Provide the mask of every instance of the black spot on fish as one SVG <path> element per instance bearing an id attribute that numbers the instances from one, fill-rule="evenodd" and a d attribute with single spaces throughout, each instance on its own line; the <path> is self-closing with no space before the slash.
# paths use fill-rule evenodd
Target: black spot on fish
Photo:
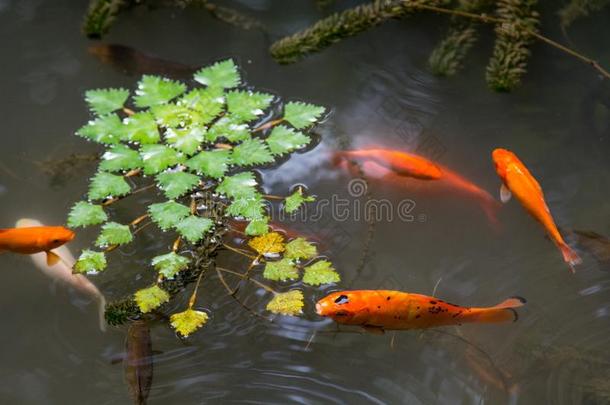
<path id="1" fill-rule="evenodd" d="M 382 307 L 380 306 L 376 307 L 379 309 Z"/>
<path id="2" fill-rule="evenodd" d="M 385 299 L 388 301 L 392 298 L 389 296 Z"/>
<path id="3" fill-rule="evenodd" d="M 428 302 L 433 305 L 437 304 L 437 301 L 431 300 Z"/>
<path id="4" fill-rule="evenodd" d="M 416 319 L 421 317 L 422 316 L 418 314 L 418 315 L 415 316 Z"/>
<path id="5" fill-rule="evenodd" d="M 335 314 L 335 316 L 341 317 L 342 316 L 347 316 L 348 314 L 347 312 L 343 311 L 337 311 Z"/>

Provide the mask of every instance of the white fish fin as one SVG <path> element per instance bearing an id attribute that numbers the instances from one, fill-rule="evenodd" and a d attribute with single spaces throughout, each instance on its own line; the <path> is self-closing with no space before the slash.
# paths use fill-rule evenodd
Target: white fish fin
<path id="1" fill-rule="evenodd" d="M 512 194 L 508 188 L 503 184 L 502 183 L 500 190 L 500 198 L 503 203 L 506 203 L 511 199 L 512 195 Z"/>
<path id="2" fill-rule="evenodd" d="M 47 264 L 48 266 L 52 266 L 56 264 L 61 261 L 61 258 L 55 253 L 51 251 L 47 251 L 45 252 L 47 256 L 46 258 Z"/>

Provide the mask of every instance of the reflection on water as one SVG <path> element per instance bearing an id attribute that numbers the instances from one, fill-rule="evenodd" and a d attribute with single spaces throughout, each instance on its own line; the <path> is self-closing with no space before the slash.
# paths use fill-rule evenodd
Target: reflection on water
<path id="1" fill-rule="evenodd" d="M 321 253 L 332 258 L 343 279 L 342 288 L 389 288 L 434 295 L 451 302 L 492 304 L 507 296 L 522 295 L 529 300 L 517 323 L 504 325 L 468 325 L 435 331 L 394 333 L 375 336 L 337 327 L 313 315 L 313 302 L 339 286 L 312 293 L 302 319 L 277 317 L 268 321 L 252 315 L 222 290 L 208 290 L 197 302 L 213 314 L 205 328 L 182 342 L 163 321 L 151 324 L 150 337 L 154 350 L 154 380 L 149 396 L 150 403 L 252 402 L 277 403 L 478 403 L 571 404 L 609 402 L 610 392 L 609 272 L 601 271 L 592 248 L 580 240 L 584 264 L 571 276 L 540 228 L 517 203 L 503 206 L 499 214 L 502 232 L 492 231 L 478 208 L 460 199 L 439 198 L 386 184 L 369 182 L 369 195 L 351 196 L 347 188 L 353 176 L 332 166 L 332 152 L 375 145 L 414 152 L 450 167 L 497 198 L 499 183 L 489 154 L 496 146 L 514 149 L 540 181 L 556 219 L 564 229 L 592 230 L 605 237 L 610 235 L 608 136 L 610 127 L 609 91 L 589 70 L 551 51 L 539 49 L 523 88 L 508 96 L 491 93 L 483 86 L 479 62 L 488 57 L 485 49 L 473 49 L 471 65 L 458 78 L 437 80 L 424 68 L 427 55 L 437 38 L 437 27 L 417 21 L 389 23 L 293 66 L 279 66 L 267 55 L 268 39 L 259 33 L 247 33 L 213 19 L 207 12 L 154 10 L 126 13 L 113 29 L 108 41 L 143 49 L 161 58 L 194 67 L 229 56 L 237 57 L 250 83 L 293 99 L 305 99 L 332 108 L 332 113 L 317 130 L 323 142 L 283 163 L 280 170 L 262 170 L 266 192 L 283 195 L 295 184 L 305 184 L 320 200 L 337 196 L 364 204 L 367 198 L 385 198 L 395 204 L 407 198 L 415 202 L 416 221 L 369 223 L 351 218 L 336 222 L 327 210 L 314 222 L 286 220 L 285 226 L 321 238 Z M 90 168 L 62 166 L 65 181 L 54 181 L 35 163 L 98 151 L 71 135 L 88 117 L 81 98 L 87 88 L 133 86 L 133 78 L 100 64 L 87 50 L 91 44 L 78 33 L 84 6 L 65 1 L 0 1 L 0 43 L 5 54 L 2 97 L 3 146 L 0 150 L 0 200 L 5 227 L 21 217 L 35 217 L 46 223 L 63 223 L 68 208 L 84 191 Z M 123 352 L 126 328 L 113 328 L 104 334 L 98 331 L 96 305 L 48 284 L 28 258 L 0 255 L 5 274 L 0 303 L 6 309 L 3 321 L 0 403 L 125 403 L 129 400 L 121 369 L 108 362 L 109 355 Z M 155 251 L 172 243 L 153 232 L 120 252 L 108 271 L 92 279 L 109 298 L 116 298 L 149 280 L 139 274 Z M 298 14 L 267 1 L 238 2 L 266 23 L 272 37 L 318 17 L 319 12 L 305 0 L 298 2 Z M 593 54 L 604 54 L 610 27 L 593 18 L 586 29 L 596 34 L 586 44 Z M 239 299 L 252 310 L 264 313 L 265 293 L 250 286 L 240 291 Z M 219 264 L 236 269 L 244 264 L 229 255 L 220 255 Z M 71 246 L 76 251 L 94 236 L 84 233 Z M 128 218 L 139 213 L 125 206 L 119 214 Z M 189 293 L 172 305 L 185 306 Z"/>

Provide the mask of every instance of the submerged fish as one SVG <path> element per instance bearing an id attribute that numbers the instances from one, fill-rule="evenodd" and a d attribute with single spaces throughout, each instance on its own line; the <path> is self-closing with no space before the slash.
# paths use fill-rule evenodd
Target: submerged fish
<path id="1" fill-rule="evenodd" d="M 500 193 L 502 202 L 506 202 L 510 200 L 513 193 L 527 211 L 539 222 L 542 224 L 551 239 L 561 251 L 564 261 L 571 267 L 569 268 L 574 272 L 573 266 L 579 264 L 581 260 L 577 253 L 572 250 L 564 240 L 556 226 L 549 209 L 545 201 L 542 188 L 526 167 L 513 152 L 499 148 L 493 151 L 492 158 L 495 164 L 496 172 L 503 182 Z"/>
<path id="2" fill-rule="evenodd" d="M 457 191 L 474 198 L 479 204 L 492 224 L 497 225 L 497 212 L 501 205 L 487 192 L 467 179 L 450 169 L 416 154 L 379 148 L 335 152 L 333 159 L 335 164 L 340 164 L 352 162 L 357 162 L 364 175 L 371 178 L 380 180 L 414 191 L 442 191 L 446 190 Z"/>
<path id="3" fill-rule="evenodd" d="M 76 261 L 69 249 L 65 245 L 56 249 L 57 254 L 62 257 L 62 261 L 52 266 L 48 265 L 47 261 L 45 257 L 46 253 L 36 253 L 30 255 L 35 265 L 46 275 L 54 280 L 58 280 L 70 286 L 94 299 L 98 306 L 99 326 L 102 331 L 105 331 L 106 325 L 104 318 L 104 313 L 106 302 L 104 295 L 99 290 L 86 276 L 72 273 L 72 266 Z M 15 224 L 19 228 L 38 227 L 43 225 L 39 221 L 32 219 L 21 219 Z"/>
<path id="4" fill-rule="evenodd" d="M 103 63 L 111 66 L 128 75 L 158 74 L 175 79 L 183 79 L 190 78 L 195 72 L 197 68 L 187 65 L 162 59 L 127 46 L 116 44 L 95 44 L 88 48 L 89 53 L 93 55 Z"/>
<path id="5" fill-rule="evenodd" d="M 0 229 L 0 253 L 7 251 L 28 255 L 42 252 L 46 253 L 47 264 L 51 266 L 61 261 L 61 257 L 52 251 L 57 248 L 72 240 L 75 235 L 71 230 L 60 226 L 29 226 L 14 228 Z"/>
<path id="6" fill-rule="evenodd" d="M 422 329 L 440 326 L 455 325 L 460 325 L 464 323 L 493 323 L 513 321 L 517 320 L 518 316 L 514 308 L 523 306 L 526 301 L 519 297 L 512 297 L 495 306 L 489 307 L 464 307 L 445 302 L 435 297 L 389 290 L 355 290 L 336 292 L 332 293 L 318 301 L 316 305 L 316 311 L 319 315 L 332 318 L 336 323 L 361 326 L 370 331 L 382 332 L 388 330 Z"/>
<path id="7" fill-rule="evenodd" d="M 125 346 L 125 352 L 123 360 L 124 368 L 124 374 L 127 385 L 134 404 L 141 405 L 145 404 L 149 394 L 153 378 L 153 356 L 152 345 L 148 323 L 142 320 L 136 320 L 131 323 L 128 329 Z"/>

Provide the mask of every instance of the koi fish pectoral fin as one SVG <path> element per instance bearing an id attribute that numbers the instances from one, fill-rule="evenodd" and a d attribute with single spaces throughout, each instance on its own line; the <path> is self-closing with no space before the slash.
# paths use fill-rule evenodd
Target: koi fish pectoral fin
<path id="1" fill-rule="evenodd" d="M 56 264 L 61 261 L 61 258 L 55 253 L 51 251 L 47 251 L 45 252 L 46 254 L 47 264 L 48 266 L 52 266 Z"/>
<path id="2" fill-rule="evenodd" d="M 511 191 L 510 191 L 506 185 L 502 184 L 500 190 L 500 198 L 503 203 L 506 203 L 511 199 L 512 195 Z"/>

